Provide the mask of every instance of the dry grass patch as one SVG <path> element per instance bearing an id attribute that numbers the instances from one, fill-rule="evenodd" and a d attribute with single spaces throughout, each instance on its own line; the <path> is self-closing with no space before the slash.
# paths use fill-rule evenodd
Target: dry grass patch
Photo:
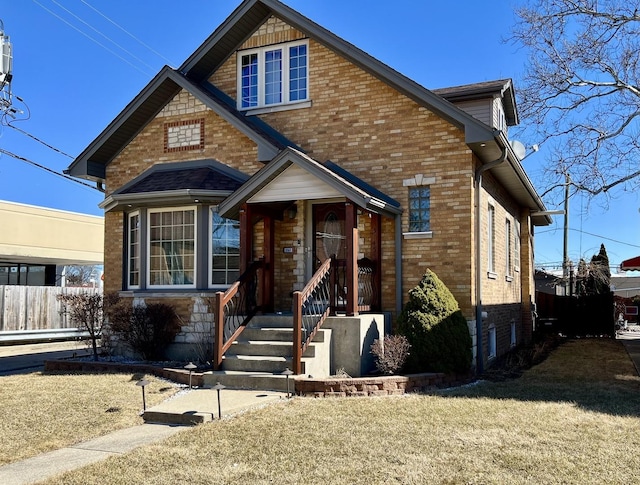
<path id="1" fill-rule="evenodd" d="M 141 388 L 134 384 L 143 377 L 139 374 L 54 374 L 32 373 L 28 374 L 2 377 L 0 396 L 0 437 L 0 465 L 2 465 L 103 435 L 115 430 L 142 424 L 142 419 L 139 414 L 142 408 Z M 144 376 L 151 383 L 146 388 L 147 405 L 157 404 L 178 390 L 170 384 L 151 376 Z"/>
<path id="2" fill-rule="evenodd" d="M 300 398 L 220 422 L 213 422 L 179 434 L 162 443 L 73 472 L 47 483 L 94 484 L 148 483 L 161 485 L 180 483 L 200 484 L 217 483 L 285 484 L 318 483 L 340 484 L 415 483 L 446 483 L 485 484 L 636 483 L 640 482 L 640 382 L 623 348 L 617 341 L 581 340 L 560 347 L 545 363 L 532 369 L 519 379 L 501 383 L 487 383 L 431 395 L 411 395 L 407 397 L 322 399 Z"/>

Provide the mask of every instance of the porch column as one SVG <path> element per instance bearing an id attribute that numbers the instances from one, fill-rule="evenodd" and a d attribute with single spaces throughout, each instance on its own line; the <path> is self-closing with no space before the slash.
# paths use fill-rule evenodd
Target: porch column
<path id="1" fill-rule="evenodd" d="M 253 240 L 251 217 L 249 204 L 245 203 L 241 206 L 239 215 L 240 233 L 240 241 L 239 268 L 240 276 L 247 270 L 252 258 L 252 238 Z"/>
<path id="2" fill-rule="evenodd" d="M 353 316 L 358 314 L 358 270 L 357 266 L 358 246 L 357 211 L 356 205 L 347 200 L 345 204 L 346 213 L 345 214 L 346 252 L 346 281 L 347 291 L 346 316 Z"/>
<path id="3" fill-rule="evenodd" d="M 381 295 L 382 295 L 381 283 L 382 263 L 382 224 L 381 215 L 373 213 L 371 216 L 371 251 L 375 264 L 372 283 L 373 287 L 373 298 L 371 304 L 372 310 L 379 311 L 382 307 Z"/>
<path id="4" fill-rule="evenodd" d="M 275 219 L 270 215 L 265 215 L 263 218 L 264 229 L 263 227 L 264 238 L 263 247 L 264 261 L 262 295 L 262 300 L 263 312 L 273 312 L 274 308 L 274 258 L 275 236 Z"/>

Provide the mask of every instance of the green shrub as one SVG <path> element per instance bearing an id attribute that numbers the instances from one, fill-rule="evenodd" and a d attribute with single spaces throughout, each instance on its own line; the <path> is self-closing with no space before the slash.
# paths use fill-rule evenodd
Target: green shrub
<path id="1" fill-rule="evenodd" d="M 406 336 L 412 348 L 407 364 L 407 370 L 411 372 L 450 372 L 464 373 L 469 371 L 472 358 L 472 343 L 466 320 L 460 310 L 457 302 L 449 290 L 433 271 L 427 270 L 418 285 L 409 292 L 409 300 L 398 318 L 397 325 L 398 333 Z"/>
<path id="2" fill-rule="evenodd" d="M 160 360 L 164 358 L 164 352 L 181 330 L 180 320 L 173 306 L 160 303 L 151 303 L 144 306 L 131 306 L 123 301 L 118 307 L 113 309 L 109 314 L 111 331 L 115 335 L 135 352 L 139 354 L 146 360 Z"/>

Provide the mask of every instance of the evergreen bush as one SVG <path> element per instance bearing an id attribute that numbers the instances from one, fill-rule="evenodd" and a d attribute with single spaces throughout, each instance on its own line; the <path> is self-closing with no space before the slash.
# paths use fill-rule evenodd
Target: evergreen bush
<path id="1" fill-rule="evenodd" d="M 398 318 L 397 325 L 398 333 L 406 336 L 412 349 L 407 362 L 407 371 L 412 372 L 427 372 L 464 373 L 470 370 L 472 358 L 472 343 L 466 320 L 461 311 L 457 302 L 449 290 L 434 272 L 427 270 L 418 285 L 409 292 L 409 300 Z"/>

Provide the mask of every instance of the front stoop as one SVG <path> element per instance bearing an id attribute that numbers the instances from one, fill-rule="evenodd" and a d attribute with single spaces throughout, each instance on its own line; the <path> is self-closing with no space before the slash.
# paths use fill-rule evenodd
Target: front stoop
<path id="1" fill-rule="evenodd" d="M 293 368 L 293 316 L 273 315 L 263 315 L 255 317 L 232 345 L 223 358 L 222 370 L 204 373 L 203 378 L 205 387 L 211 387 L 219 383 L 229 388 L 244 389 L 260 389 L 287 392 L 287 379 L 281 372 Z M 330 329 L 320 329 L 302 358 L 302 371 L 304 376 L 327 377 L 330 373 Z M 293 375 L 289 380 L 290 391 L 294 390 Z"/>

